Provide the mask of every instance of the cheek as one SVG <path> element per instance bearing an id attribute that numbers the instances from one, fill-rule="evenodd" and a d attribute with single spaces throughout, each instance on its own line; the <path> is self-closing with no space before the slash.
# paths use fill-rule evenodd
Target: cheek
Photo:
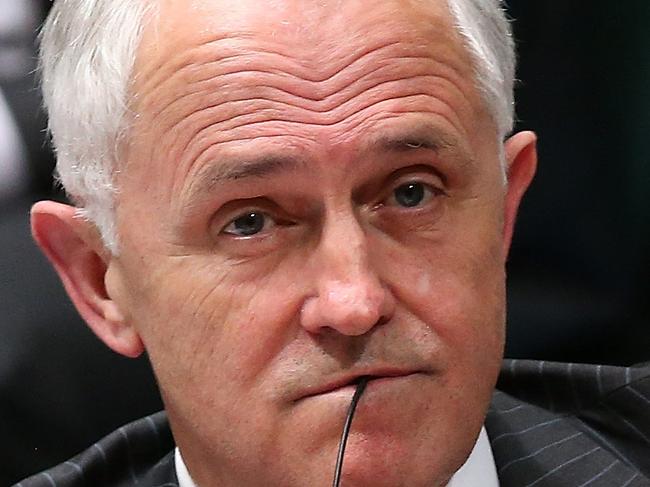
<path id="1" fill-rule="evenodd" d="M 289 324 L 293 323 L 301 300 L 294 296 L 292 284 L 271 272 L 261 271 L 244 279 L 238 269 L 194 257 L 187 257 L 171 264 L 154 266 L 157 270 L 150 280 L 151 284 L 139 292 L 134 317 L 163 390 L 183 390 L 208 399 L 215 394 L 205 384 L 217 384 L 223 396 L 224 389 L 247 389 L 255 386 L 265 368 L 282 350 L 291 332 Z M 283 289 L 282 299 L 278 299 L 278 289 Z"/>
<path id="2" fill-rule="evenodd" d="M 447 407 L 449 416 L 455 418 L 451 423 L 472 429 L 479 427 L 484 417 L 476 412 L 485 411 L 493 390 L 501 363 L 504 343 L 504 276 L 502 263 L 491 251 L 475 252 L 473 247 L 460 250 L 458 246 L 444 246 L 438 251 L 431 250 L 424 259 L 401 266 L 401 282 L 415 284 L 401 287 L 399 299 L 408 312 L 412 314 L 437 337 L 439 345 L 437 349 L 444 373 L 445 392 L 449 395 Z"/>
<path id="3" fill-rule="evenodd" d="M 295 321 L 300 304 L 290 276 L 261 268 L 254 280 L 252 272 L 246 277 L 240 269 L 229 268 L 221 263 L 199 262 L 195 256 L 161 270 L 156 278 L 160 285 L 143 296 L 139 313 L 142 322 L 143 338 L 158 380 L 163 399 L 177 437 L 191 442 L 181 446 L 202 450 L 196 455 L 207 462 L 219 457 L 225 462 L 245 462 L 247 457 L 264 458 L 281 435 L 273 429 L 277 426 L 277 406 L 264 395 L 264 385 L 268 380 L 274 364 L 296 332 Z M 278 289 L 282 289 L 282 299 L 278 299 Z M 222 458 L 225 451 L 233 457 Z"/>
<path id="4" fill-rule="evenodd" d="M 473 271 L 466 269 L 464 273 L 449 271 L 440 266 L 434 271 L 424 271 L 420 268 L 402 268 L 402 275 L 410 274 L 403 282 L 412 282 L 416 285 L 401 290 L 401 299 L 405 306 L 423 322 L 428 325 L 455 356 L 468 354 L 472 357 L 483 357 L 488 353 L 499 353 L 502 346 L 504 331 L 504 304 L 503 280 L 495 278 L 494 274 L 486 274 L 480 268 Z"/>
<path id="5" fill-rule="evenodd" d="M 386 269 L 385 278 L 404 307 L 429 327 L 441 339 L 449 353 L 449 357 L 457 361 L 459 357 L 477 362 L 500 359 L 504 337 L 505 283 L 504 260 L 501 253 L 500 226 L 497 221 L 498 215 L 495 211 L 493 219 L 477 218 L 477 226 L 465 225 L 456 233 L 451 229 L 438 239 L 411 242 L 408 246 L 393 249 L 383 261 L 393 263 Z M 497 223 L 481 224 L 485 220 Z"/>

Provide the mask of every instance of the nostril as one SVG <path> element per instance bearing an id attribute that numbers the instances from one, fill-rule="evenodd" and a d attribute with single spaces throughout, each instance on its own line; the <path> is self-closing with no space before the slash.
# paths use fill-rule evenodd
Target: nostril
<path id="1" fill-rule="evenodd" d="M 388 323 L 390 319 L 390 317 L 386 316 L 380 316 L 375 326 L 382 326 Z"/>

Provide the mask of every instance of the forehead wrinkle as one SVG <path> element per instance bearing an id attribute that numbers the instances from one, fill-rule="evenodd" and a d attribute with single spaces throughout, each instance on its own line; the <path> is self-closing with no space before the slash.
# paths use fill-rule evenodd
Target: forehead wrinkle
<path id="1" fill-rule="evenodd" d="M 293 126 L 302 131 L 308 131 L 312 128 L 325 128 L 346 133 L 354 127 L 360 125 L 365 117 L 363 112 L 378 107 L 374 105 L 363 108 L 343 119 L 330 122 L 308 122 L 285 119 L 276 119 L 253 122 L 249 121 L 243 123 L 238 127 L 230 127 L 226 129 L 210 124 L 195 133 L 193 138 L 185 142 L 182 159 L 179 165 L 181 167 L 192 165 L 206 150 L 227 143 L 258 139 L 264 137 L 285 137 L 287 133 L 294 133 Z M 254 137 L 245 137 L 252 132 L 256 133 Z M 431 112 L 420 112 L 427 115 L 431 117 Z M 246 134 L 238 134 L 244 129 Z M 394 101 L 400 98 L 394 98 L 388 101 Z M 416 113 L 410 109 L 407 113 Z M 454 123 L 445 118 L 448 123 Z M 213 137 L 216 132 L 218 138 Z M 264 128 L 269 128 L 265 133 Z"/>
<path id="2" fill-rule="evenodd" d="M 243 85 L 235 82 L 238 78 L 242 78 L 245 82 L 251 82 L 252 88 L 261 89 L 280 95 L 276 98 L 269 96 L 273 101 L 280 101 L 280 96 L 285 95 L 301 98 L 307 103 L 312 102 L 311 107 L 313 111 L 324 112 L 330 109 L 327 105 L 331 98 L 339 94 L 341 90 L 338 85 L 334 84 L 331 77 L 323 81 L 315 81 L 294 73 L 273 68 L 265 69 L 263 65 L 256 69 L 253 63 L 246 63 L 246 69 L 239 68 L 221 71 L 188 83 L 187 87 L 193 87 L 195 91 L 188 91 L 177 98 L 173 99 L 160 110 L 154 113 L 155 116 L 177 104 L 182 103 L 192 98 L 201 98 L 206 93 L 215 93 L 224 86 Z M 363 72 L 359 71 L 343 82 L 351 85 L 377 73 L 388 67 L 384 65 Z M 254 101 L 264 99 L 260 97 L 250 97 L 247 90 L 241 97 L 224 100 L 222 104 L 232 101 Z M 279 83 L 264 82 L 264 80 L 288 81 L 294 89 L 281 87 Z M 333 83 L 329 89 L 320 89 L 319 85 Z M 303 89 L 297 89 L 299 82 L 308 85 Z M 421 60 L 425 57 L 410 57 L 409 61 Z M 261 61 L 253 55 L 249 54 L 255 61 Z M 219 106 L 218 102 L 209 107 L 213 108 Z M 229 82 L 230 78 L 234 78 L 234 82 Z M 326 106 L 320 107 L 321 104 Z"/>
<path id="3" fill-rule="evenodd" d="M 179 80 L 181 85 L 199 85 L 204 82 L 235 74 L 245 75 L 266 74 L 274 74 L 316 83 L 323 83 L 329 81 L 348 68 L 352 69 L 364 58 L 398 43 L 397 41 L 388 42 L 378 46 L 367 47 L 354 55 L 351 60 L 339 59 L 339 66 L 335 66 L 331 73 L 324 72 L 320 77 L 317 67 L 307 65 L 307 60 L 296 57 L 293 50 L 283 52 L 280 47 L 274 48 L 268 43 L 257 45 L 236 47 L 231 44 L 239 39 L 228 36 L 219 36 L 218 38 L 180 53 L 168 61 L 154 67 L 153 75 L 145 70 L 137 79 L 149 80 L 136 90 L 140 95 L 141 103 L 144 109 L 150 105 L 146 102 L 150 96 L 160 91 L 167 84 L 174 85 Z M 319 97 L 316 90 L 310 89 L 314 100 L 324 99 L 328 94 Z M 170 101 L 170 105 L 183 100 L 185 95 Z M 285 70 L 278 69 L 281 60 L 286 66 Z M 222 42 L 226 42 L 225 47 L 217 46 Z M 302 97 L 309 98 L 311 94 L 305 93 Z M 163 109 L 169 107 L 164 104 Z"/>
<path id="4" fill-rule="evenodd" d="M 281 137 L 289 133 L 295 133 L 295 128 L 304 132 L 308 131 L 312 128 L 324 128 L 331 129 L 328 133 L 337 132 L 346 133 L 362 123 L 366 112 L 371 109 L 380 110 L 382 103 L 393 103 L 399 99 L 404 113 L 414 113 L 418 112 L 409 106 L 408 98 L 418 98 L 418 96 L 409 95 L 402 97 L 394 96 L 390 99 L 359 108 L 340 119 L 329 121 L 312 121 L 281 118 L 268 119 L 270 118 L 259 119 L 263 116 L 259 111 L 254 114 L 255 120 L 244 120 L 234 127 L 232 119 L 215 124 L 211 117 L 206 117 L 207 121 L 204 125 L 196 126 L 189 137 L 185 138 L 179 151 L 179 168 L 190 166 L 207 150 L 213 147 L 232 142 L 241 142 L 257 138 L 274 136 Z M 455 127 L 460 127 L 458 120 L 450 118 L 442 114 L 443 110 L 438 110 L 437 115 L 428 110 L 419 112 L 430 117 L 436 115 Z M 444 105 L 439 99 L 434 99 L 437 104 Z M 183 128 L 173 132 L 186 132 Z M 251 132 L 256 135 L 250 137 Z M 229 124 L 228 128 L 222 125 Z M 453 113 L 447 109 L 446 112 Z"/>
<path id="5" fill-rule="evenodd" d="M 305 83 L 302 79 L 281 73 L 279 79 L 272 73 L 260 71 L 243 71 L 221 75 L 188 86 L 188 91 L 179 98 L 174 99 L 153 113 L 154 119 L 178 105 L 187 104 L 185 111 L 191 111 L 207 98 L 215 98 L 222 101 L 205 105 L 201 109 L 213 109 L 235 102 L 244 102 L 248 103 L 268 101 L 280 105 L 291 106 L 290 100 L 297 100 L 308 110 L 315 113 L 325 113 L 332 110 L 338 106 L 346 104 L 361 93 L 375 89 L 383 84 L 403 80 L 409 77 L 413 79 L 426 76 L 437 70 L 454 81 L 450 85 L 457 93 L 461 93 L 459 86 L 460 77 L 443 64 L 425 57 L 412 56 L 408 58 L 399 58 L 391 64 L 385 62 L 377 67 L 360 72 L 348 79 L 342 80 L 338 84 L 322 89 L 310 84 L 302 90 L 298 89 L 300 83 Z M 233 94 L 225 95 L 223 87 L 236 85 L 242 88 Z M 242 83 L 237 83 L 237 78 L 230 83 L 229 77 L 262 74 L 258 77 L 246 76 Z M 279 85 L 288 77 L 289 81 L 287 88 Z M 315 94 L 319 91 L 323 92 L 320 96 Z M 408 70 L 399 67 L 408 66 Z"/>
<path id="6" fill-rule="evenodd" d="M 312 123 L 316 125 L 332 125 L 373 105 L 382 101 L 395 100 L 416 96 L 433 96 L 436 87 L 443 84 L 447 87 L 444 78 L 427 75 L 418 75 L 413 77 L 380 81 L 361 87 L 354 92 L 344 96 L 332 106 L 323 107 L 310 105 L 304 106 L 300 97 L 291 95 L 289 99 L 284 100 L 269 97 L 239 98 L 202 107 L 195 111 L 189 109 L 190 115 L 182 118 L 179 125 L 185 122 L 191 124 L 194 119 L 209 118 L 216 124 L 235 122 L 230 126 L 221 128 L 236 128 L 246 123 L 239 124 L 237 120 L 251 118 L 255 121 L 294 121 L 307 124 Z M 420 81 L 428 84 L 429 92 L 424 91 L 417 85 L 398 95 L 389 92 L 392 85 L 404 82 L 414 82 Z M 360 94 L 364 97 L 363 102 L 352 106 Z M 229 116 L 218 116 L 220 112 L 226 112 Z M 274 92 L 276 87 L 268 87 Z M 461 90 L 456 90 L 458 94 L 462 95 Z M 290 94 L 283 90 L 282 94 Z M 288 116 L 292 111 L 296 113 Z"/>
<path id="7" fill-rule="evenodd" d="M 419 95 L 428 96 L 438 105 L 455 117 L 448 103 L 444 101 L 445 93 L 451 91 L 457 96 L 464 98 L 465 94 L 459 84 L 461 80 L 457 77 L 426 76 L 410 78 L 382 76 L 388 80 L 369 80 L 360 86 L 348 86 L 338 96 L 338 100 L 332 99 L 332 103 L 343 103 L 326 113 L 318 104 L 307 103 L 313 110 L 299 106 L 305 101 L 273 86 L 267 89 L 275 94 L 284 93 L 291 103 L 276 100 L 271 98 L 239 99 L 211 104 L 204 108 L 191 105 L 184 107 L 187 113 L 177 114 L 173 117 L 173 123 L 168 124 L 164 121 L 154 121 L 148 124 L 157 127 L 170 136 L 165 138 L 168 142 L 183 139 L 176 147 L 177 159 L 186 156 L 192 157 L 196 151 L 188 150 L 195 140 L 210 137 L 229 140 L 235 139 L 227 131 L 248 126 L 252 130 L 264 122 L 297 122 L 307 125 L 328 127 L 337 125 L 346 118 L 354 116 L 386 100 L 407 100 Z M 408 81 L 412 84 L 404 94 L 397 96 L 392 94 L 390 88 L 391 83 L 399 85 L 402 81 Z M 435 71 L 439 64 L 432 62 L 430 66 L 411 68 L 416 72 L 424 72 Z M 205 100 L 206 95 L 202 93 L 196 95 L 196 105 Z M 223 97 L 218 92 L 209 95 L 219 100 Z M 396 72 L 405 75 L 413 74 L 397 68 Z M 353 104 L 361 94 L 363 97 L 361 103 Z M 455 119 L 450 121 L 456 126 L 460 126 L 459 120 Z M 429 92 L 421 91 L 424 86 Z M 238 105 L 244 108 L 239 110 Z"/>
<path id="8" fill-rule="evenodd" d="M 175 73 L 189 67 L 198 67 L 212 63 L 219 63 L 250 52 L 264 52 L 294 60 L 297 69 L 303 69 L 302 78 L 322 82 L 336 75 L 339 70 L 351 65 L 372 52 L 406 43 L 423 47 L 439 44 L 453 48 L 455 53 L 452 59 L 469 60 L 468 55 L 454 29 L 448 12 L 440 13 L 427 12 L 428 21 L 421 15 L 414 18 L 405 14 L 403 4 L 391 18 L 381 18 L 382 31 L 375 36 L 376 26 L 368 27 L 368 14 L 360 30 L 345 33 L 351 42 L 355 41 L 356 46 L 341 42 L 339 29 L 326 29 L 321 22 L 309 30 L 301 26 L 293 34 L 284 29 L 276 37 L 276 29 L 264 37 L 262 31 L 256 31 L 253 23 L 245 19 L 242 27 L 232 27 L 216 20 L 201 29 L 194 28 L 189 32 L 180 33 L 177 25 L 167 25 L 165 35 L 173 34 L 181 37 L 166 49 L 159 47 L 165 44 L 156 25 L 148 25 L 143 40 L 138 49 L 136 66 L 142 66 L 139 79 L 147 81 L 140 87 L 146 91 L 155 90 L 160 83 L 169 78 L 162 68 L 169 64 L 169 71 Z M 337 12 L 325 15 L 323 20 L 340 22 Z M 306 33 L 313 37 L 313 43 L 304 42 Z M 146 63 L 139 62 L 152 58 Z"/>
<path id="9" fill-rule="evenodd" d="M 147 100 L 152 93 L 160 91 L 161 85 L 188 71 L 186 81 L 192 83 L 192 72 L 205 71 L 205 65 L 261 51 L 281 56 L 293 64 L 291 70 L 299 79 L 323 82 L 330 79 L 373 52 L 393 47 L 401 57 L 408 54 L 407 50 L 416 46 L 430 55 L 433 46 L 440 45 L 446 48 L 436 50 L 438 56 L 443 56 L 442 61 L 458 69 L 461 77 L 474 77 L 471 59 L 453 25 L 453 19 L 448 8 L 442 5 L 423 5 L 419 2 L 381 2 L 382 9 L 370 9 L 362 2 L 346 2 L 336 5 L 305 1 L 296 12 L 296 2 L 280 2 L 263 15 L 252 12 L 243 4 L 242 8 L 217 8 L 217 3 L 196 3 L 183 1 L 164 2 L 169 12 L 148 25 L 138 51 L 138 66 L 143 66 L 135 91 L 140 99 Z M 309 86 L 302 97 L 318 96 L 319 87 Z M 341 26 L 341 19 L 347 19 L 343 32 L 331 28 Z M 153 100 L 152 107 L 166 105 Z M 345 35 L 346 42 L 341 42 L 341 35 Z M 304 42 L 308 38 L 314 42 Z"/>
<path id="10" fill-rule="evenodd" d="M 275 49 L 263 42 L 263 48 L 251 46 L 241 49 L 240 53 L 228 56 L 221 56 L 215 60 L 197 64 L 202 68 L 214 65 L 221 66 L 226 65 L 230 62 L 249 57 L 254 61 L 257 56 L 262 55 L 276 57 L 292 62 L 296 77 L 316 83 L 322 83 L 330 80 L 338 75 L 342 70 L 353 68 L 366 58 L 402 44 L 404 40 L 395 40 L 393 41 L 385 41 L 376 45 L 365 46 L 361 49 L 346 56 L 336 56 L 337 63 L 333 65 L 331 69 L 326 69 L 329 63 L 322 59 L 317 66 L 310 60 L 299 57 L 294 47 L 289 50 L 280 50 L 281 44 Z M 236 69 L 231 71 L 224 70 L 223 74 L 237 71 Z M 203 81 L 200 77 L 197 81 Z M 273 60 L 269 64 L 273 64 Z"/>
<path id="11" fill-rule="evenodd" d="M 213 137 L 217 140 L 229 140 L 230 132 L 240 129 L 258 129 L 264 125 L 277 123 L 292 124 L 299 124 L 309 127 L 335 127 L 341 125 L 346 120 L 363 115 L 367 111 L 373 109 L 379 109 L 387 103 L 401 103 L 404 108 L 417 103 L 428 104 L 431 108 L 438 107 L 437 112 L 456 128 L 460 130 L 461 124 L 448 102 L 441 98 L 414 88 L 405 93 L 398 95 L 392 93 L 388 90 L 378 90 L 373 94 L 370 89 L 364 93 L 365 97 L 362 103 L 353 104 L 351 100 L 329 112 L 314 112 L 304 108 L 288 104 L 275 102 L 271 107 L 259 108 L 250 112 L 228 118 L 218 118 L 211 113 L 212 108 L 197 112 L 181 121 L 177 128 L 181 133 L 185 124 L 196 127 L 195 120 L 201 127 L 198 131 L 193 129 L 191 137 L 196 140 L 205 137 Z M 428 85 L 431 89 L 436 85 L 436 81 L 425 78 L 429 81 Z M 379 83 L 378 87 L 383 87 L 387 83 Z M 390 82 L 398 83 L 399 79 Z M 197 122 L 202 119 L 204 123 Z"/>
<path id="12" fill-rule="evenodd" d="M 136 54 L 136 65 L 138 69 L 134 78 L 134 88 L 137 93 L 150 93 L 158 91 L 163 84 L 182 75 L 187 71 L 202 65 L 203 61 L 199 57 L 201 44 L 190 46 L 183 50 L 176 50 L 180 43 L 176 43 L 166 49 L 160 47 L 162 42 L 159 37 L 159 33 L 154 29 L 147 29 L 144 38 L 139 47 Z M 240 32 L 224 32 L 211 35 L 210 40 L 206 41 L 207 44 L 215 44 L 221 42 L 230 42 L 234 39 L 252 36 L 252 33 Z M 241 51 L 237 51 L 231 55 L 224 55 L 225 59 L 238 55 Z"/>
<path id="13" fill-rule="evenodd" d="M 429 97 L 429 94 L 413 92 L 415 93 L 399 96 L 394 96 L 387 98 L 377 100 L 371 103 L 354 108 L 340 116 L 334 116 L 324 117 L 320 119 L 312 118 L 284 117 L 277 117 L 271 118 L 263 115 L 262 110 L 257 111 L 253 114 L 240 115 L 216 124 L 210 124 L 201 129 L 195 136 L 199 136 L 214 129 L 220 131 L 235 131 L 239 129 L 257 129 L 269 124 L 284 124 L 285 126 L 294 125 L 309 127 L 337 128 L 344 124 L 351 119 L 359 118 L 367 111 L 373 109 L 379 109 L 382 105 L 400 101 L 406 103 L 417 98 Z M 435 113 L 454 126 L 458 126 L 458 120 L 456 117 L 452 118 Z M 436 99 L 435 101 L 438 105 L 449 107 L 444 102 Z M 403 110 L 403 113 L 411 113 L 411 110 Z M 228 140 L 226 137 L 219 140 Z M 221 124 L 229 124 L 225 127 Z"/>
<path id="14" fill-rule="evenodd" d="M 277 38 L 252 30 L 248 20 L 240 27 L 224 32 L 223 22 L 216 19 L 203 29 L 194 29 L 181 35 L 179 40 L 165 49 L 165 40 L 156 35 L 156 30 L 149 28 L 138 54 L 139 61 L 151 58 L 141 70 L 135 92 L 145 101 L 152 92 L 158 92 L 165 83 L 174 83 L 179 76 L 183 85 L 214 78 L 229 71 L 223 71 L 223 64 L 238 61 L 249 69 L 255 57 L 266 56 L 266 66 L 257 71 L 280 71 L 277 67 L 282 60 L 286 66 L 285 72 L 303 80 L 324 83 L 345 72 L 354 72 L 357 64 L 372 64 L 364 59 L 381 56 L 387 50 L 396 57 L 407 57 L 415 52 L 431 58 L 433 48 L 440 61 L 456 69 L 462 78 L 473 77 L 474 73 L 471 60 L 451 23 L 445 8 L 443 14 L 427 12 L 426 18 L 409 16 L 402 5 L 392 17 L 383 18 L 379 32 L 374 25 L 369 31 L 367 21 L 359 28 L 344 32 L 349 41 L 342 42 L 338 33 L 333 39 L 330 32 L 321 25 L 312 29 L 318 42 L 310 43 L 300 42 L 284 35 Z M 302 96 L 318 95 L 317 86 L 310 86 Z M 178 28 L 168 26 L 167 38 L 177 34 Z M 339 18 L 335 12 L 326 15 L 325 19 Z M 241 66 L 233 71 L 243 71 Z M 441 50 L 434 46 L 445 46 Z"/>
<path id="15" fill-rule="evenodd" d="M 216 60 L 199 63 L 194 59 L 201 56 L 189 54 L 185 55 L 192 58 L 180 67 L 172 69 L 172 75 L 163 77 L 160 82 L 151 87 L 145 87 L 139 90 L 141 110 L 150 109 L 153 118 L 157 117 L 160 113 L 196 95 L 204 87 L 205 91 L 217 92 L 229 83 L 229 77 L 240 77 L 246 82 L 257 81 L 259 87 L 275 85 L 280 91 L 279 80 L 294 85 L 294 91 L 287 91 L 306 100 L 327 102 L 338 94 L 346 85 L 350 85 L 383 69 L 395 69 L 392 65 L 398 62 L 419 65 L 419 61 L 427 60 L 451 77 L 466 78 L 466 67 L 455 59 L 433 59 L 430 52 L 425 46 L 410 44 L 398 41 L 391 41 L 367 47 L 349 59 L 342 58 L 330 73 L 318 78 L 319 69 L 301 67 L 301 61 L 290 54 L 281 54 L 283 63 L 278 62 L 273 51 L 262 50 L 257 46 L 244 50 L 238 49 L 236 54 L 219 54 Z M 157 103 L 157 95 L 167 85 L 171 86 L 170 99 L 163 103 Z M 214 48 L 206 54 L 214 56 Z M 165 72 L 164 66 L 159 69 Z M 173 59 L 170 63 L 176 65 Z"/>
<path id="16" fill-rule="evenodd" d="M 176 134 L 184 134 L 179 153 L 188 155 L 188 148 L 195 140 L 210 137 L 217 138 L 213 141 L 230 139 L 228 131 L 246 127 L 253 129 L 264 123 L 299 123 L 308 126 L 332 127 L 337 125 L 346 119 L 358 115 L 366 110 L 385 102 L 412 99 L 419 96 L 423 97 L 428 96 L 437 105 L 454 118 L 448 121 L 457 127 L 461 127 L 459 121 L 442 96 L 436 97 L 436 91 L 444 91 L 445 87 L 455 90 L 457 95 L 463 96 L 461 89 L 444 78 L 423 76 L 410 79 L 411 82 L 422 78 L 430 93 L 422 92 L 416 85 L 400 96 L 391 94 L 389 87 L 391 83 L 400 83 L 403 79 L 391 79 L 387 81 L 379 81 L 374 84 L 360 87 L 354 93 L 343 98 L 344 103 L 328 113 L 310 110 L 295 103 L 263 99 L 255 99 L 261 102 L 268 102 L 267 106 L 258 107 L 253 100 L 241 100 L 219 103 L 197 110 L 189 109 L 190 115 L 181 117 L 179 122 L 171 126 L 167 131 Z M 232 116 L 231 113 L 241 113 L 245 111 L 232 107 L 239 104 L 247 107 L 255 105 L 255 109 L 242 114 Z M 352 105 L 359 91 L 364 95 L 362 104 Z"/>

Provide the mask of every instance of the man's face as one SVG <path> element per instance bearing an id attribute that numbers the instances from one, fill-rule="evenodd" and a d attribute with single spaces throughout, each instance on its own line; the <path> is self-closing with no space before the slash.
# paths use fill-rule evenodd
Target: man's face
<path id="1" fill-rule="evenodd" d="M 325 486 L 331 482 L 339 438 L 356 379 L 363 374 L 379 378 L 370 382 L 355 415 L 344 466 L 345 486 L 440 486 L 463 463 L 480 429 L 501 360 L 504 317 L 504 185 L 495 128 L 474 85 L 473 69 L 443 2 L 254 0 L 226 3 L 209 0 L 167 0 L 157 20 L 148 26 L 139 54 L 134 91 L 136 118 L 127 160 L 119 176 L 118 224 L 122 252 L 108 267 L 109 292 L 145 344 L 157 376 L 175 435 L 192 475 L 200 486 Z"/>

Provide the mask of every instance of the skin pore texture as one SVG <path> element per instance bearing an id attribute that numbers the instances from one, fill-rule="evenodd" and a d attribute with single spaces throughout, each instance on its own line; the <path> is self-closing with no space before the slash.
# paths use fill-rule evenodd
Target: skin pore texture
<path id="1" fill-rule="evenodd" d="M 325 486 L 331 483 L 342 424 L 359 375 L 374 375 L 359 403 L 347 447 L 342 486 L 443 486 L 469 455 L 481 427 L 499 369 L 504 340 L 505 262 L 517 207 L 535 169 L 534 135 L 520 133 L 506 143 L 509 183 L 504 185 L 496 128 L 475 85 L 473 67 L 444 2 L 381 0 L 314 1 L 310 0 L 160 0 L 160 13 L 149 21 L 138 54 L 132 91 L 135 120 L 118 176 L 117 222 L 120 256 L 107 255 L 88 226 L 59 207 L 58 218 L 75 231 L 90 270 L 66 270 L 64 237 L 39 239 L 61 273 L 72 298 L 92 328 L 109 346 L 126 355 L 149 353 L 177 443 L 198 486 Z M 46 206 L 35 208 L 35 234 L 39 237 L 39 213 L 46 213 Z M 416 196 L 406 205 L 404 194 Z"/>

